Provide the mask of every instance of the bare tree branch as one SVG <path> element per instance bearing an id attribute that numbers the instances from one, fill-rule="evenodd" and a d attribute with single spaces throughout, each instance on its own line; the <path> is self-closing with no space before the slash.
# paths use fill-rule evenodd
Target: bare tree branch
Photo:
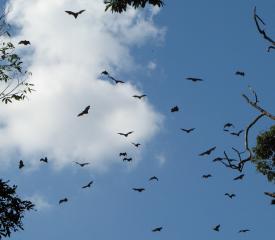
<path id="1" fill-rule="evenodd" d="M 262 108 L 263 107 L 258 106 L 256 102 L 252 102 L 245 94 L 242 94 L 242 95 L 245 99 L 250 105 L 258 110 L 263 114 L 273 120 L 275 120 L 275 115 L 273 115 Z"/>
<path id="2" fill-rule="evenodd" d="M 261 29 L 259 22 L 259 21 L 264 25 L 265 25 L 264 21 L 256 14 L 256 8 L 255 6 L 254 11 L 253 17 L 256 24 L 256 25 L 258 31 L 263 37 L 265 39 L 269 42 L 271 43 L 271 45 L 268 49 L 269 52 L 270 48 L 270 47 L 273 48 L 272 46 L 275 46 L 275 44 L 274 40 L 269 37 L 266 33 L 264 29 Z"/>
<path id="3" fill-rule="evenodd" d="M 252 151 L 249 146 L 248 139 L 248 134 L 251 127 L 256 124 L 257 121 L 264 116 L 266 115 L 262 113 L 262 114 L 259 115 L 246 127 L 245 132 L 245 148 L 249 153 L 250 157 L 248 158 L 251 159 L 252 157 Z"/>

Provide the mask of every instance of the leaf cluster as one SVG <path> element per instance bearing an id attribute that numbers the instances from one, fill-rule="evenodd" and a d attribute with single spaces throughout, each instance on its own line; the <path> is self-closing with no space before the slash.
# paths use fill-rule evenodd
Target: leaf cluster
<path id="1" fill-rule="evenodd" d="M 105 0 L 104 2 L 106 5 L 105 11 L 107 11 L 110 7 L 111 12 L 121 13 L 125 11 L 126 11 L 127 7 L 130 6 L 134 7 L 135 9 L 140 7 L 144 8 L 147 3 L 152 5 L 155 6 L 162 7 L 164 6 L 164 2 L 161 0 Z"/>
<path id="2" fill-rule="evenodd" d="M 10 237 L 11 233 L 14 232 L 18 231 L 19 229 L 23 230 L 23 226 L 22 219 L 23 221 L 25 211 L 28 211 L 33 209 L 34 208 L 34 204 L 33 203 L 29 201 L 21 200 L 16 194 L 17 186 L 13 185 L 14 186 L 9 186 L 7 182 L 2 181 L 2 179 L 0 179 L 0 240 L 4 237 Z"/>
<path id="3" fill-rule="evenodd" d="M 5 21 L 5 15 L 0 16 L 0 100 L 6 104 L 14 102 L 12 100 L 18 101 L 25 100 L 27 93 L 30 93 L 35 90 L 31 87 L 35 86 L 31 83 L 27 83 L 28 77 L 31 73 L 25 70 L 23 66 L 23 62 L 20 57 L 16 52 L 15 46 L 9 41 L 7 41 L 8 38 L 3 36 L 11 36 L 7 30 L 8 26 Z"/>
<path id="4" fill-rule="evenodd" d="M 256 166 L 257 170 L 267 177 L 268 181 L 274 181 L 275 183 L 275 125 L 272 125 L 269 130 L 262 133 L 257 136 L 257 141 L 256 145 L 253 149 L 254 156 L 253 157 L 252 162 L 256 164 Z"/>

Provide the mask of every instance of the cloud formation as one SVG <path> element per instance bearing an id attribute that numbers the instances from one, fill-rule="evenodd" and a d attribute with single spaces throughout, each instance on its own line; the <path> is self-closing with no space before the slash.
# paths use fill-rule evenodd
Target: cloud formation
<path id="1" fill-rule="evenodd" d="M 162 153 L 159 154 L 155 156 L 155 157 L 158 162 L 160 167 L 161 167 L 165 164 L 167 160 L 165 155 Z"/>
<path id="2" fill-rule="evenodd" d="M 37 194 L 35 194 L 30 197 L 26 198 L 27 199 L 32 202 L 35 206 L 35 209 L 39 211 L 43 211 L 48 210 L 52 208 L 52 205 L 48 203 L 48 202 L 42 195 L 35 193 Z"/>
<path id="3" fill-rule="evenodd" d="M 35 84 L 35 92 L 24 102 L 2 106 L 0 111 L 1 121 L 0 157 L 8 162 L 16 157 L 35 165 L 39 163 L 40 156 L 48 156 L 57 168 L 61 168 L 75 161 L 86 161 L 91 162 L 90 167 L 94 169 L 105 169 L 113 162 L 119 161 L 117 155 L 121 151 L 137 152 L 129 142 L 141 142 L 145 144 L 157 133 L 161 125 L 162 117 L 147 100 L 132 99 L 132 95 L 142 93 L 131 83 L 115 85 L 109 81 L 100 79 L 99 74 L 105 69 L 116 76 L 123 72 L 135 70 L 135 63 L 133 58 L 130 54 L 131 47 L 145 43 L 149 39 L 163 39 L 164 30 L 155 26 L 152 19 L 159 10 L 137 11 L 131 9 L 125 14 L 113 14 L 104 12 L 104 5 L 101 0 L 46 0 L 10 0 L 8 6 L 10 10 L 8 17 L 8 22 L 19 28 L 19 33 L 13 38 L 14 43 L 25 38 L 31 42 L 29 53 L 24 58 L 29 65 L 29 69 L 32 73 L 31 82 Z M 81 9 L 87 10 L 76 19 L 63 11 L 67 10 L 77 11 Z M 79 118 L 75 116 L 88 105 L 92 105 L 89 114 Z M 135 131 L 132 135 L 127 138 L 118 135 L 117 132 L 126 132 Z"/>
<path id="4" fill-rule="evenodd" d="M 147 65 L 147 68 L 152 71 L 156 69 L 157 65 L 154 61 L 150 61 Z"/>

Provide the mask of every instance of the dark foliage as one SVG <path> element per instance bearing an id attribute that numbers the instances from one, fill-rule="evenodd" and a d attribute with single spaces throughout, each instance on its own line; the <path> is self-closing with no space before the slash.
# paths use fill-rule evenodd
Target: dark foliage
<path id="1" fill-rule="evenodd" d="M 18 231 L 19 229 L 23 230 L 23 226 L 22 219 L 23 221 L 25 211 L 28 211 L 33 209 L 34 208 L 34 204 L 32 202 L 28 201 L 21 200 L 16 194 L 16 192 L 17 186 L 14 185 L 9 187 L 8 182 L 5 182 L 0 179 L 0 240 L 4 237 L 10 237 L 11 233 L 14 232 Z"/>
<path id="2" fill-rule="evenodd" d="M 110 8 L 112 13 L 113 12 L 122 13 L 124 10 L 125 12 L 128 6 L 133 6 L 135 9 L 140 7 L 144 8 L 147 3 L 152 5 L 155 6 L 161 7 L 164 6 L 164 2 L 161 0 L 105 0 L 104 2 L 106 6 L 105 11 L 106 11 Z"/>
<path id="3" fill-rule="evenodd" d="M 268 180 L 271 181 L 275 182 L 275 125 L 273 125 L 269 130 L 265 132 L 258 135 L 257 138 L 257 143 L 255 147 L 253 148 L 253 152 L 254 154 L 252 162 L 256 164 L 257 170 L 267 177 Z"/>

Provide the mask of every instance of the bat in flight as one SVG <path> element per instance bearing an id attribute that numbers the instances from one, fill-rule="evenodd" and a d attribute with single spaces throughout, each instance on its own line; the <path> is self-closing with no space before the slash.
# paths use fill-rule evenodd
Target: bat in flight
<path id="1" fill-rule="evenodd" d="M 244 174 L 242 174 L 238 176 L 233 179 L 234 180 L 242 180 L 244 176 Z"/>
<path id="2" fill-rule="evenodd" d="M 213 147 L 199 154 L 199 156 L 210 155 L 212 151 L 213 151 L 217 148 L 215 147 L 217 146 Z"/>
<path id="3" fill-rule="evenodd" d="M 199 78 L 191 77 L 187 77 L 186 80 L 189 80 L 194 82 L 203 81 L 203 79 Z"/>
<path id="4" fill-rule="evenodd" d="M 84 163 L 74 162 L 81 167 L 83 167 L 90 164 L 91 163 L 86 162 Z"/>
<path id="5" fill-rule="evenodd" d="M 173 112 L 178 112 L 179 110 L 178 106 L 173 106 L 175 107 L 172 107 L 170 111 Z"/>
<path id="6" fill-rule="evenodd" d="M 264 192 L 264 194 L 273 198 L 275 198 L 275 192 Z"/>
<path id="7" fill-rule="evenodd" d="M 127 157 L 123 158 L 123 161 L 128 161 L 129 162 L 133 160 L 132 158 L 125 158 Z"/>
<path id="8" fill-rule="evenodd" d="M 248 229 L 243 229 L 239 230 L 239 233 L 245 233 L 251 231 Z"/>
<path id="9" fill-rule="evenodd" d="M 143 188 L 133 188 L 131 189 L 138 192 L 142 192 L 146 190 Z"/>
<path id="10" fill-rule="evenodd" d="M 101 74 L 109 76 L 109 73 L 105 70 L 101 72 Z"/>
<path id="11" fill-rule="evenodd" d="M 78 19 L 76 18 L 86 10 L 81 10 L 77 12 L 69 11 L 64 11 L 67 13 L 70 15 L 71 15 L 76 19 Z"/>
<path id="12" fill-rule="evenodd" d="M 115 84 L 117 84 L 122 83 L 122 84 L 126 82 L 119 80 L 118 80 L 113 77 L 109 75 L 109 78 L 115 82 Z"/>
<path id="13" fill-rule="evenodd" d="M 127 156 L 127 153 L 125 152 L 121 153 L 119 153 L 119 156 Z"/>
<path id="14" fill-rule="evenodd" d="M 195 128 L 186 129 L 182 128 L 181 129 L 181 130 L 187 133 L 189 133 L 195 130 Z"/>
<path id="15" fill-rule="evenodd" d="M 210 174 L 206 174 L 208 175 L 204 175 L 201 177 L 206 179 L 212 177 L 212 175 Z"/>
<path id="16" fill-rule="evenodd" d="M 48 162 L 48 160 L 46 156 L 45 158 L 41 158 L 40 161 L 41 162 L 49 163 Z"/>
<path id="17" fill-rule="evenodd" d="M 125 137 L 129 137 L 127 136 L 131 134 L 135 131 L 131 131 L 127 133 L 116 133 L 123 136 Z"/>
<path id="18" fill-rule="evenodd" d="M 30 41 L 26 40 L 21 40 L 21 42 L 20 40 L 18 44 L 21 44 L 26 46 L 27 45 L 31 45 Z"/>
<path id="19" fill-rule="evenodd" d="M 82 115 L 88 114 L 90 107 L 90 105 L 88 105 L 82 112 L 77 115 L 77 117 L 84 116 Z"/>
<path id="20" fill-rule="evenodd" d="M 90 188 L 93 183 L 93 181 L 90 181 L 90 182 L 82 187 L 83 189 L 88 188 Z"/>
<path id="21" fill-rule="evenodd" d="M 64 198 L 59 200 L 59 204 L 61 204 L 69 201 L 68 200 L 67 198 Z"/>
<path id="22" fill-rule="evenodd" d="M 234 194 L 225 193 L 224 195 L 229 197 L 231 200 L 234 196 L 235 197 L 237 196 Z"/>
<path id="23" fill-rule="evenodd" d="M 149 178 L 149 181 L 155 180 L 158 181 L 160 180 L 155 176 L 153 176 Z"/>
<path id="24" fill-rule="evenodd" d="M 268 53 L 269 51 L 270 53 L 271 49 L 275 49 L 275 47 L 273 46 L 269 46 L 267 50 Z"/>
<path id="25" fill-rule="evenodd" d="M 244 133 L 244 130 L 241 130 L 237 132 L 232 132 L 229 134 L 236 136 L 238 136 L 238 138 L 243 131 Z"/>
<path id="26" fill-rule="evenodd" d="M 142 94 L 144 95 L 133 95 L 132 97 L 136 98 L 141 99 L 147 96 L 148 95 Z"/>
<path id="27" fill-rule="evenodd" d="M 223 160 L 225 158 L 218 157 L 214 159 L 213 158 L 213 162 L 215 162 Z"/>
<path id="28" fill-rule="evenodd" d="M 216 225 L 213 229 L 215 231 L 219 232 L 220 230 L 220 224 Z"/>
<path id="29" fill-rule="evenodd" d="M 226 123 L 225 125 L 224 123 L 224 129 L 229 127 L 233 127 L 234 128 L 235 127 L 234 124 L 230 123 Z"/>
<path id="30" fill-rule="evenodd" d="M 159 227 L 152 229 L 152 232 L 159 232 L 164 228 L 162 227 Z"/>
<path id="31" fill-rule="evenodd" d="M 245 77 L 243 76 L 245 76 L 245 72 L 240 71 L 236 71 L 235 74 L 238 75 Z"/>
<path id="32" fill-rule="evenodd" d="M 19 169 L 21 169 L 25 166 L 23 160 L 20 160 L 19 163 Z"/>
<path id="33" fill-rule="evenodd" d="M 132 143 L 134 146 L 138 148 L 141 144 L 139 143 Z"/>

